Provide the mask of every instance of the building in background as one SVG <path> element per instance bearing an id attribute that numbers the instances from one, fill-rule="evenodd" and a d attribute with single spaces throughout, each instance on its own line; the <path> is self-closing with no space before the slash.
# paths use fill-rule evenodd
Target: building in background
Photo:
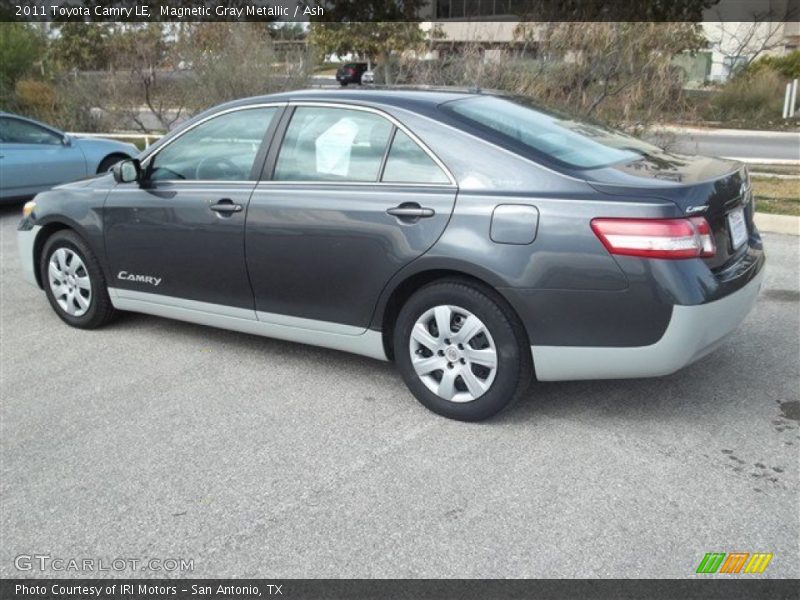
<path id="1" fill-rule="evenodd" d="M 749 22 L 728 22 L 714 21 L 725 8 L 725 3 L 738 0 L 721 0 L 717 7 L 706 11 L 703 32 L 708 42 L 707 50 L 676 57 L 675 64 L 686 71 L 687 84 L 692 85 L 725 81 L 739 68 L 758 56 L 771 55 L 783 55 L 800 48 L 800 21 L 769 21 L 764 16 Z M 537 56 L 535 27 L 531 39 L 523 42 L 515 34 L 520 19 L 514 11 L 523 5 L 523 0 L 431 0 L 424 15 L 431 19 L 422 24 L 427 31 L 438 30 L 442 36 L 431 43 L 435 54 L 458 52 L 467 47 L 477 47 L 487 60 L 511 50 L 533 57 Z M 789 0 L 772 0 L 774 14 L 784 14 Z"/>

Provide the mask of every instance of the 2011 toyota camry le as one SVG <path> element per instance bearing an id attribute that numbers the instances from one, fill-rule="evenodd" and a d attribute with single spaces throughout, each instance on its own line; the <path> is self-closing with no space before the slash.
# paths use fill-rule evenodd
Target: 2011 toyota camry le
<path id="1" fill-rule="evenodd" d="M 430 410 L 457 420 L 488 418 L 528 391 L 533 377 L 541 381 L 649 377 L 670 374 L 710 352 L 744 319 L 756 301 L 765 261 L 761 238 L 753 223 L 753 199 L 746 167 L 729 160 L 674 155 L 625 135 L 543 111 L 517 99 L 479 93 L 409 90 L 337 91 L 315 89 L 234 101 L 200 114 L 134 159 L 117 164 L 112 173 L 46 191 L 26 205 L 17 234 L 25 278 L 44 290 L 53 310 L 70 326 L 89 329 L 107 324 L 118 311 L 134 311 L 351 352 L 395 363 L 412 394 Z"/>

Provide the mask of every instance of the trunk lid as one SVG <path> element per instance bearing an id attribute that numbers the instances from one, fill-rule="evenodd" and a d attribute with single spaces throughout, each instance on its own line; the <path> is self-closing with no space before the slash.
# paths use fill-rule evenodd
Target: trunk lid
<path id="1" fill-rule="evenodd" d="M 747 252 L 749 237 L 755 231 L 753 221 L 754 206 L 749 177 L 745 166 L 735 161 L 705 157 L 676 155 L 665 153 L 651 154 L 630 162 L 593 170 L 585 173 L 590 184 L 599 191 L 615 195 L 624 195 L 634 199 L 638 197 L 657 198 L 673 201 L 685 216 L 704 216 L 712 229 L 716 246 L 716 256 L 704 260 L 712 269 L 723 268 Z"/>

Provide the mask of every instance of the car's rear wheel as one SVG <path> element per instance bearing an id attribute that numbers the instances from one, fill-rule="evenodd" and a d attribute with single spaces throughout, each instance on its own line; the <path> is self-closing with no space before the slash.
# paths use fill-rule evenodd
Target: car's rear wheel
<path id="1" fill-rule="evenodd" d="M 417 399 L 430 410 L 450 418 L 472 421 L 488 418 L 508 406 L 528 389 L 532 371 L 530 350 L 522 326 L 514 313 L 494 291 L 471 282 L 456 280 L 448 280 L 427 285 L 415 293 L 401 309 L 396 325 L 394 339 L 394 355 L 403 379 Z"/>
<path id="2" fill-rule="evenodd" d="M 116 312 L 111 303 L 107 289 L 104 275 L 97 259 L 83 239 L 71 230 L 62 230 L 55 233 L 46 241 L 41 255 L 40 268 L 41 280 L 48 299 L 56 314 L 69 325 L 80 328 L 91 329 L 100 327 L 112 319 Z"/>

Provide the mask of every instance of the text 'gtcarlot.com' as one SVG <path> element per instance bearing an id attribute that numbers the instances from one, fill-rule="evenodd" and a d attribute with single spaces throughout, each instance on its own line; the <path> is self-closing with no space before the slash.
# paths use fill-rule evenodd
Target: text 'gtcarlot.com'
<path id="1" fill-rule="evenodd" d="M 119 557 L 111 559 L 103 558 L 70 558 L 54 557 L 43 554 L 22 554 L 15 557 L 14 562 L 15 568 L 20 571 L 89 572 L 113 572 L 136 571 L 171 572 L 190 572 L 194 570 L 194 560 L 181 558 L 141 558 Z"/>

